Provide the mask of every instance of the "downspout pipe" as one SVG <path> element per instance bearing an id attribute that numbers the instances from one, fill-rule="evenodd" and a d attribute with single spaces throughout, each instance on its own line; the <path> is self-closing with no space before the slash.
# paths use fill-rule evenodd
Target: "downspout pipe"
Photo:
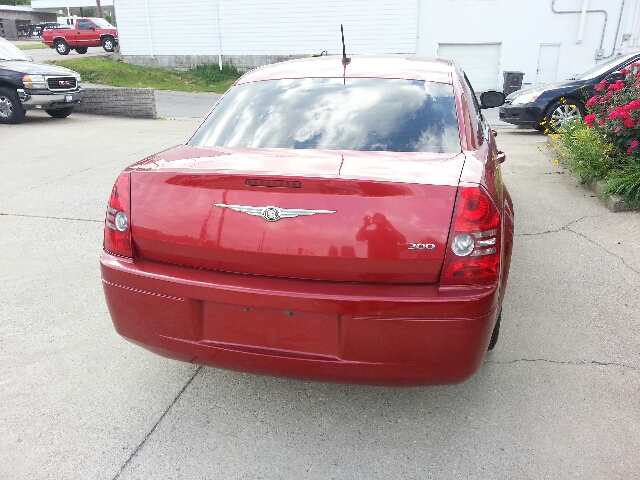
<path id="1" fill-rule="evenodd" d="M 611 54 L 601 58 L 603 59 L 607 59 L 613 57 L 615 53 L 621 24 L 625 7 L 626 0 L 622 0 L 622 4 L 619 17 L 618 23 L 616 28 L 616 32 L 614 38 L 614 42 L 612 48 Z"/>
<path id="2" fill-rule="evenodd" d="M 607 59 L 613 57 L 616 48 L 619 31 L 622 20 L 626 0 L 622 0 L 622 3 L 619 18 L 618 24 L 617 26 L 611 53 L 607 56 L 600 57 L 600 60 Z M 608 13 L 604 10 L 586 10 L 586 13 L 603 13 L 605 17 L 600 44 L 600 50 L 603 46 L 604 39 L 608 18 Z M 562 11 L 556 10 L 555 6 L 556 0 L 552 0 L 551 5 L 553 12 L 557 14 L 581 14 L 584 12 L 581 10 L 570 10 Z"/>
<path id="3" fill-rule="evenodd" d="M 151 34 L 150 23 L 148 5 L 148 0 L 145 0 L 146 20 L 148 32 L 149 45 L 150 47 L 151 58 L 154 58 L 153 46 Z"/>
<path id="4" fill-rule="evenodd" d="M 219 15 L 218 4 L 218 0 L 215 1 L 216 20 L 217 30 L 218 52 L 219 69 L 222 71 L 223 67 L 222 68 L 221 51 L 221 41 L 220 26 Z"/>
<path id="5" fill-rule="evenodd" d="M 630 43 L 631 50 L 633 50 L 637 47 L 638 43 L 638 38 L 640 35 L 639 29 L 640 23 L 640 0 L 637 1 L 635 16 L 631 32 L 632 36 Z"/>
<path id="6" fill-rule="evenodd" d="M 599 9 L 600 10 L 586 10 L 586 13 L 601 13 L 605 15 L 605 18 L 599 48 L 603 47 L 604 38 L 607 24 L 608 20 L 608 15 L 607 11 Z M 556 10 L 555 5 L 557 0 L 551 0 L 551 8 L 554 13 L 559 14 L 583 14 L 582 10 Z"/>
<path id="7" fill-rule="evenodd" d="M 583 4 L 582 9 L 580 21 L 578 36 L 576 43 L 581 43 L 583 38 L 585 24 L 586 22 L 586 16 L 588 9 L 588 0 L 583 0 Z"/>

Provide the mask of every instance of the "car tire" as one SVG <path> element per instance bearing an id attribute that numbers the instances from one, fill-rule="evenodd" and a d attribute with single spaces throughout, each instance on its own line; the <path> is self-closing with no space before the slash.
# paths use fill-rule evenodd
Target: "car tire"
<path id="1" fill-rule="evenodd" d="M 68 107 L 64 108 L 54 109 L 45 110 L 47 114 L 54 118 L 65 118 L 69 116 L 72 112 L 74 108 L 72 107 Z"/>
<path id="2" fill-rule="evenodd" d="M 497 343 L 499 335 L 501 316 L 502 311 L 500 309 L 500 312 L 496 321 L 487 350 L 489 351 L 493 350 L 493 349 Z"/>
<path id="3" fill-rule="evenodd" d="M 86 54 L 88 50 L 88 47 L 76 47 L 75 49 L 78 54 Z"/>
<path id="4" fill-rule="evenodd" d="M 556 101 L 547 109 L 544 120 L 544 125 L 549 132 L 557 132 L 562 129 L 562 125 L 565 121 L 576 118 L 583 118 L 585 114 L 585 107 L 580 102 L 570 99 L 563 101 Z"/>
<path id="5" fill-rule="evenodd" d="M 68 55 L 70 51 L 70 48 L 67 43 L 63 40 L 58 40 L 59 41 L 56 41 L 54 47 L 55 45 L 56 52 L 61 55 Z"/>
<path id="6" fill-rule="evenodd" d="M 25 113 L 18 95 L 16 91 L 10 88 L 4 87 L 0 87 L 0 124 L 18 124 L 24 119 Z"/>
<path id="7" fill-rule="evenodd" d="M 103 49 L 107 52 L 113 52 L 115 47 L 115 41 L 113 37 L 111 36 L 105 36 L 102 41 L 102 43 Z"/>

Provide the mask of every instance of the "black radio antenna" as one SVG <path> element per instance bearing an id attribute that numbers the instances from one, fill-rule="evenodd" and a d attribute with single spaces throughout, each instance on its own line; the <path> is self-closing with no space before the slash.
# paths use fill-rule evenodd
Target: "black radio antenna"
<path id="1" fill-rule="evenodd" d="M 346 50 L 345 46 L 344 37 L 343 25 L 341 23 L 341 31 L 342 41 L 343 51 L 342 64 L 345 66 L 349 64 L 351 60 L 351 59 L 346 56 Z"/>

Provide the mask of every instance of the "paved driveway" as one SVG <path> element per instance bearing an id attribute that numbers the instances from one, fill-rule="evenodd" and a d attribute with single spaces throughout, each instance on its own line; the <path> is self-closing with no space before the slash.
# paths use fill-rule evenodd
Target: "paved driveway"
<path id="1" fill-rule="evenodd" d="M 636 479 L 640 470 L 640 332 L 638 316 L 640 309 L 640 214 L 610 212 L 536 148 L 546 141 L 534 131 L 500 128 L 498 142 L 508 155 L 503 172 L 515 203 L 517 233 L 500 340 L 475 377 L 461 385 L 425 388 L 397 389 L 310 383 L 254 376 L 165 360 L 121 339 L 113 330 L 102 294 L 99 269 L 104 209 L 114 179 L 125 165 L 178 142 L 197 125 L 194 121 L 120 119 L 76 114 L 62 121 L 31 111 L 25 124 L 0 128 L 0 382 L 0 479 L 352 478 L 605 479 Z"/>
<path id="2" fill-rule="evenodd" d="M 66 56 L 59 55 L 54 49 L 50 48 L 26 50 L 23 51 L 24 54 L 31 56 L 36 63 L 43 63 L 50 60 L 74 59 L 78 58 L 95 57 L 107 56 L 110 54 L 101 47 L 88 47 L 87 53 L 82 55 L 78 54 L 74 49 Z M 13 40 L 10 42 L 17 46 L 27 44 L 42 44 L 41 40 Z"/>

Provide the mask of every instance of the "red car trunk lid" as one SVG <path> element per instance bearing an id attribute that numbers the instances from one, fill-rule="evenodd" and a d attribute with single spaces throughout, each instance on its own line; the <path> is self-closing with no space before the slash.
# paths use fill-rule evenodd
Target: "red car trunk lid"
<path id="1" fill-rule="evenodd" d="M 439 277 L 443 262 L 460 173 L 464 162 L 464 155 L 456 154 L 228 149 L 214 150 L 182 146 L 155 156 L 134 166 L 131 177 L 131 220 L 133 240 L 140 256 L 152 260 L 238 273 L 336 281 L 435 283 Z"/>

